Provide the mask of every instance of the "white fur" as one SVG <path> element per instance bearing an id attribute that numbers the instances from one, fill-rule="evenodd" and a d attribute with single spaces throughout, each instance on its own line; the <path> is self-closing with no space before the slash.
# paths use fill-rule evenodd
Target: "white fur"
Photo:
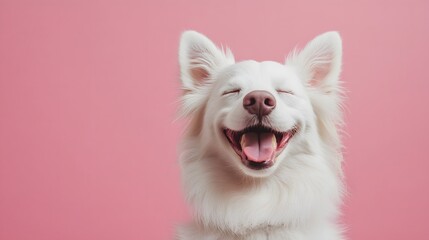
<path id="1" fill-rule="evenodd" d="M 183 91 L 181 116 L 187 117 L 189 121 L 181 147 L 180 159 L 184 188 L 188 202 L 193 206 L 195 221 L 179 228 L 177 236 L 180 240 L 197 239 L 212 240 L 245 239 L 334 240 L 343 239 L 340 226 L 336 223 L 343 190 L 341 164 L 341 145 L 337 128 L 341 121 L 341 90 L 339 80 L 342 53 L 341 38 L 337 32 L 327 32 L 315 38 L 301 52 L 295 51 L 289 55 L 285 63 L 247 61 L 235 62 L 232 52 L 220 50 L 206 37 L 194 31 L 188 31 L 182 34 L 180 45 L 179 58 Z M 235 130 L 241 130 L 253 122 L 250 115 L 243 107 L 243 97 L 248 93 L 255 90 L 267 90 L 276 97 L 277 106 L 265 121 L 278 131 L 286 131 L 298 125 L 299 130 L 276 160 L 274 165 L 268 169 L 254 170 L 245 167 L 228 142 L 222 131 L 225 127 Z M 241 92 L 223 95 L 224 92 L 239 88 Z M 281 93 L 276 90 L 285 90 L 293 93 Z"/>

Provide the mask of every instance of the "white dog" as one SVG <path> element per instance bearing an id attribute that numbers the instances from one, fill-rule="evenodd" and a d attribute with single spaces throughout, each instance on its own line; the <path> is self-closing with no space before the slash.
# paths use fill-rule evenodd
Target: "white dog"
<path id="1" fill-rule="evenodd" d="M 219 49 L 205 36 L 193 31 L 186 31 L 181 38 L 179 56 L 183 89 L 182 114 L 190 120 L 181 147 L 180 163 L 182 168 L 182 177 L 187 198 L 194 210 L 194 221 L 178 230 L 178 239 L 186 240 L 213 239 L 219 240 L 240 239 L 334 240 L 343 239 L 342 230 L 337 222 L 343 189 L 341 163 L 342 159 L 340 138 L 337 128 L 342 120 L 340 103 L 342 94 L 339 81 L 342 53 L 341 37 L 335 32 L 327 32 L 315 38 L 300 52 L 294 51 L 288 56 L 285 64 L 270 61 L 258 62 L 252 60 L 236 62 L 230 50 Z"/>

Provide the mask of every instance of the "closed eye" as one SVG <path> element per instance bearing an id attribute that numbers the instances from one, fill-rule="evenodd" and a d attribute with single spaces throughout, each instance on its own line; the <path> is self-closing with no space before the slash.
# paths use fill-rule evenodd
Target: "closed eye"
<path id="1" fill-rule="evenodd" d="M 291 91 L 279 89 L 277 89 L 277 92 L 280 94 L 288 94 L 293 95 L 295 94 Z"/>
<path id="2" fill-rule="evenodd" d="M 237 89 L 228 90 L 222 93 L 222 95 L 226 95 L 231 94 L 238 93 L 242 90 L 240 89 L 237 88 Z"/>

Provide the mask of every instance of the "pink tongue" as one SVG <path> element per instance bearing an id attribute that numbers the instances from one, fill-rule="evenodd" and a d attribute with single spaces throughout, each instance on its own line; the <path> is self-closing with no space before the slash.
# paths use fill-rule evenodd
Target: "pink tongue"
<path id="1" fill-rule="evenodd" d="M 273 141 L 274 135 L 273 133 L 258 133 L 251 132 L 245 133 L 242 137 L 241 142 L 241 146 L 245 155 L 247 156 L 247 159 L 256 162 L 263 162 L 269 160 L 272 156 L 275 150 L 277 143 Z"/>

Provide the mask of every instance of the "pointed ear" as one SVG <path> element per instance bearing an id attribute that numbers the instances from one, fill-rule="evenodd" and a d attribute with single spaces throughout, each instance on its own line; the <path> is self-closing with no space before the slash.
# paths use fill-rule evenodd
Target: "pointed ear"
<path id="1" fill-rule="evenodd" d="M 340 35 L 336 32 L 327 32 L 318 36 L 308 43 L 302 51 L 289 56 L 287 62 L 297 67 L 303 79 L 309 85 L 324 91 L 325 93 L 329 93 L 332 89 L 337 87 L 341 68 L 342 54 L 342 43 Z"/>
<path id="2" fill-rule="evenodd" d="M 342 59 L 342 42 L 340 36 L 337 32 L 328 32 L 318 36 L 307 44 L 301 52 L 292 54 L 287 60 L 287 64 L 298 70 L 299 77 L 304 81 L 308 88 L 309 97 L 313 107 L 314 112 L 317 117 L 318 132 L 326 146 L 332 147 L 328 151 L 333 151 L 338 155 L 329 159 L 333 169 L 337 172 L 339 176 L 342 176 L 341 164 L 342 158 L 341 151 L 341 144 L 337 126 L 341 126 L 343 122 L 341 104 L 343 100 L 343 92 L 340 84 L 339 77 Z"/>
<path id="3" fill-rule="evenodd" d="M 197 87 L 207 83 L 207 82 L 217 70 L 226 65 L 234 63 L 234 58 L 229 49 L 225 52 L 216 47 L 214 43 L 205 36 L 195 31 L 187 31 L 182 34 L 179 49 L 179 61 L 181 73 L 181 78 L 183 87 L 186 92 L 194 90 Z"/>

